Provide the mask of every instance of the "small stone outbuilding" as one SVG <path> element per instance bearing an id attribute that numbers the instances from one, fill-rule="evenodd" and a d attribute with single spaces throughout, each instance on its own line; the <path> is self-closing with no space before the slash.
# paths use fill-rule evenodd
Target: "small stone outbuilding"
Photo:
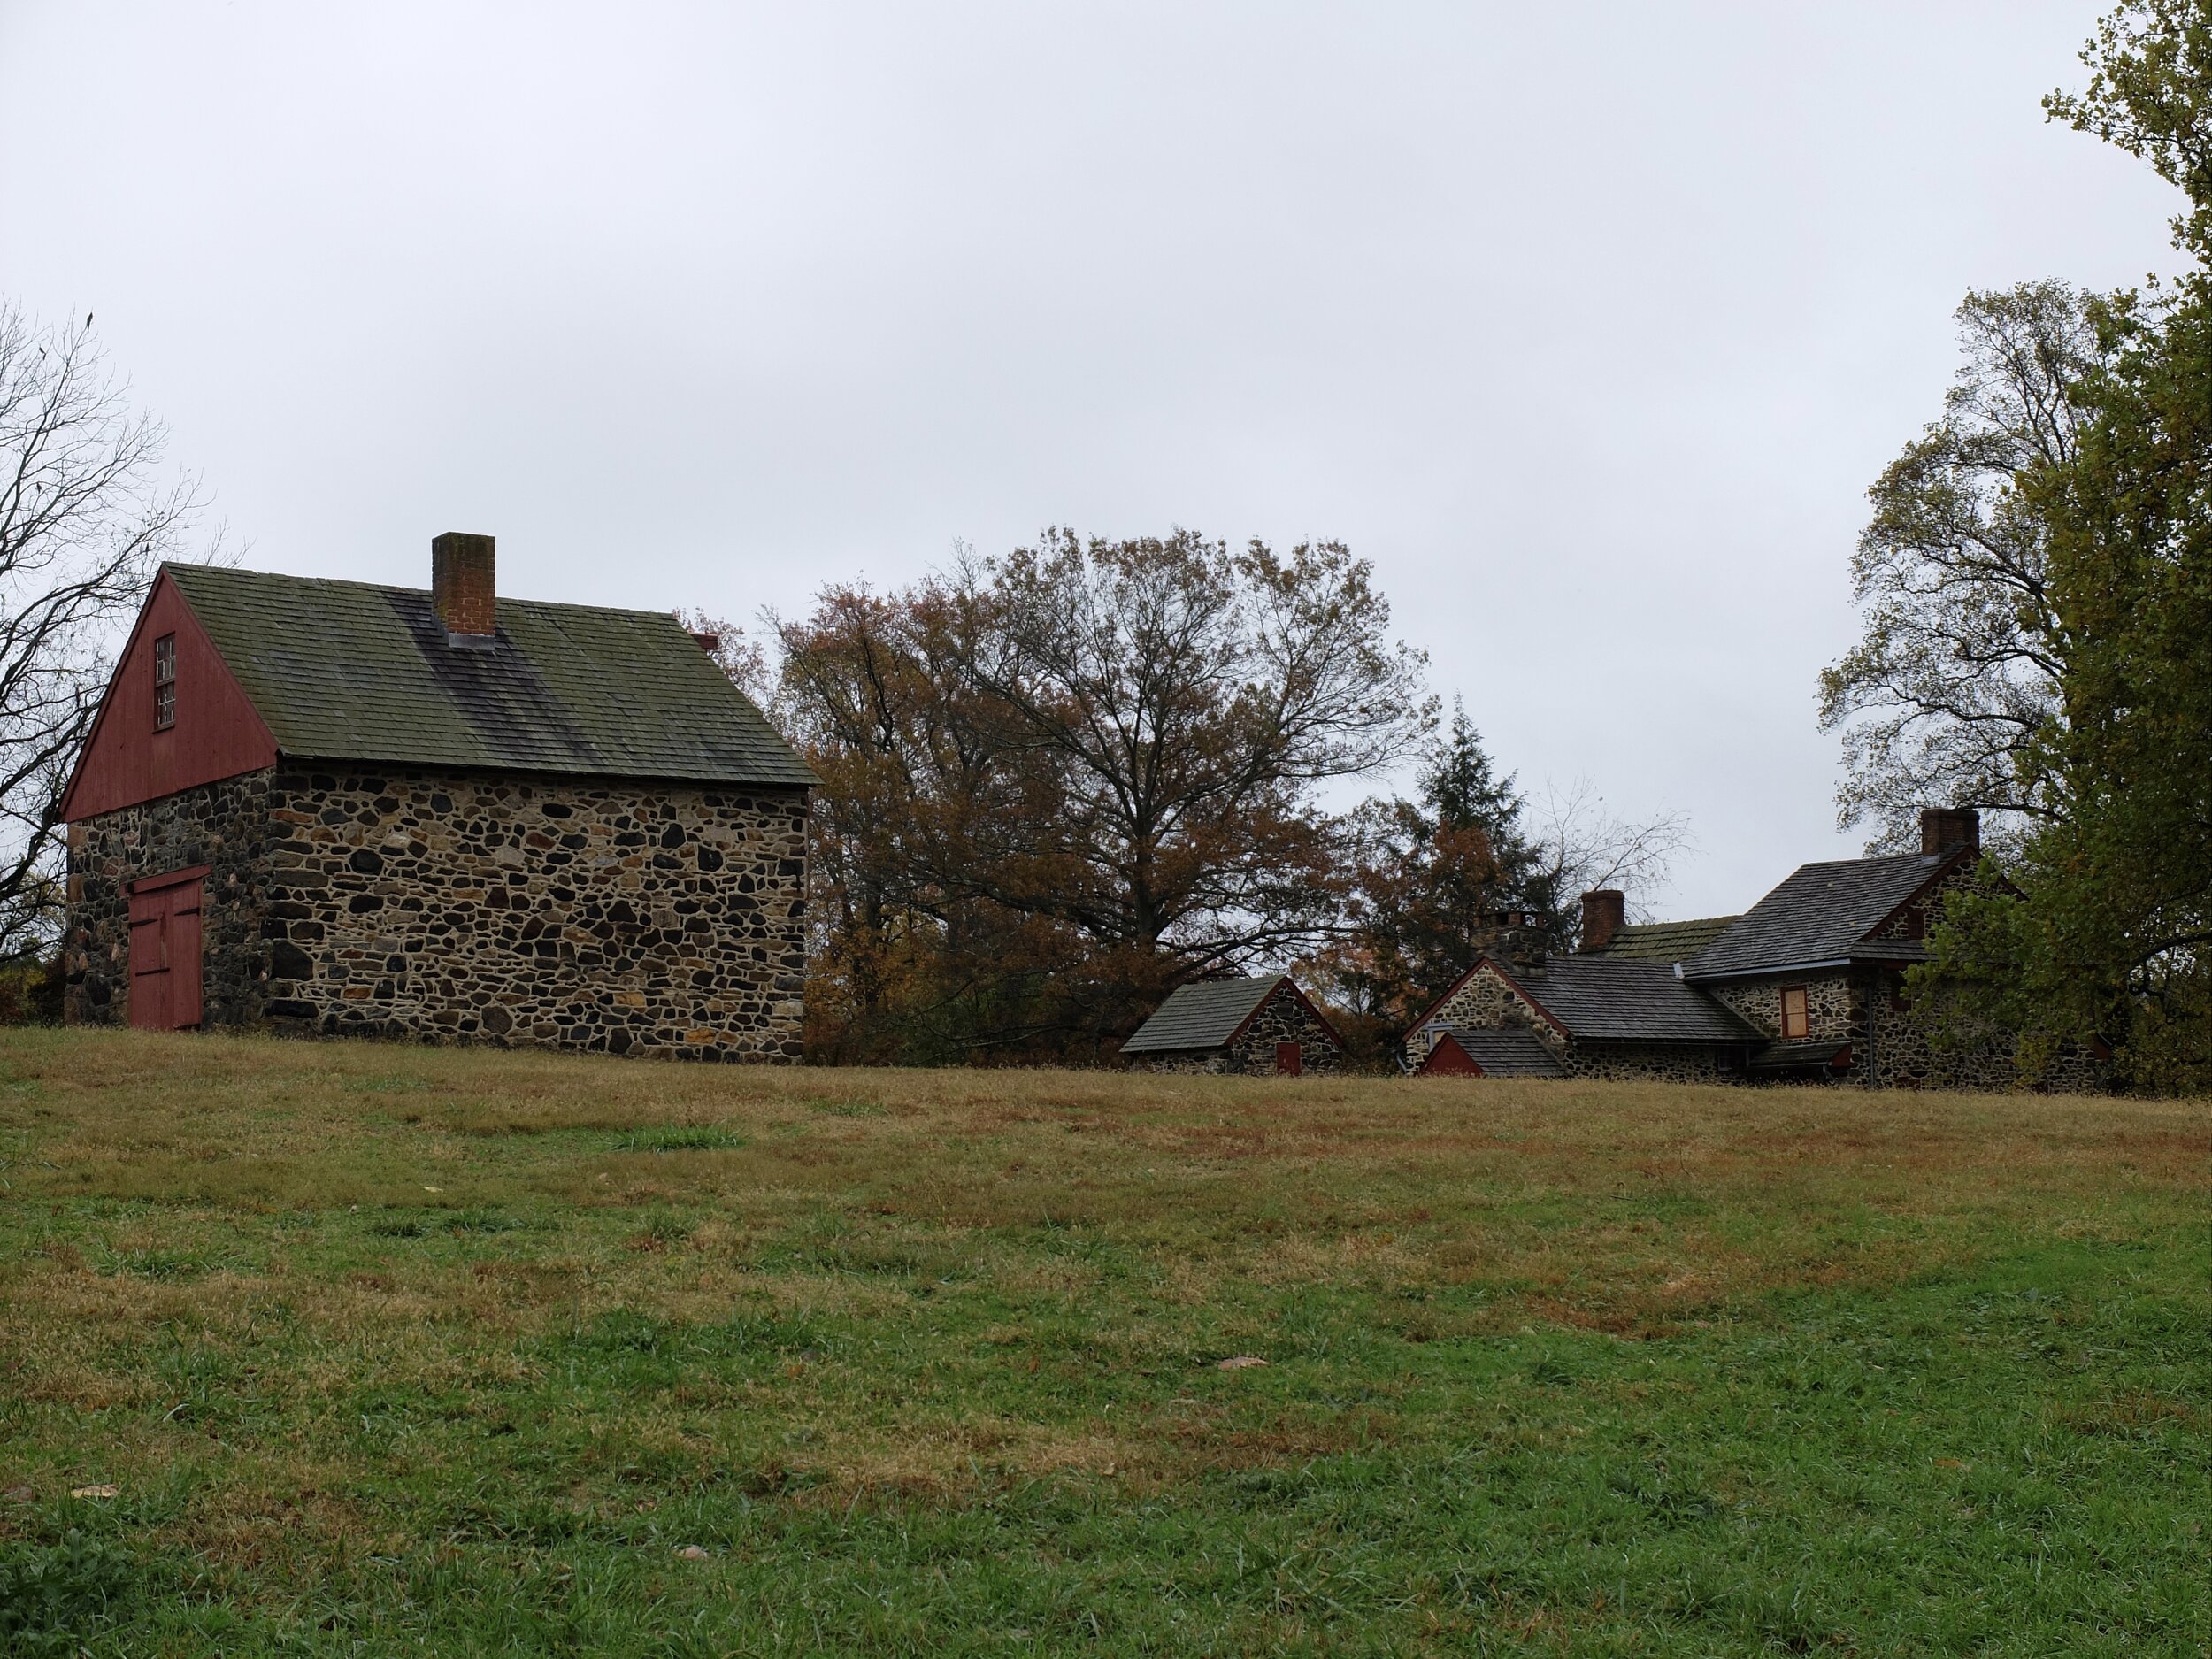
<path id="1" fill-rule="evenodd" d="M 495 593 L 493 538 L 449 533 L 434 541 L 431 590 L 165 565 L 128 643 L 63 803 L 69 828 L 65 1014 L 73 1023 L 373 1035 L 728 1060 L 793 1061 L 800 1057 L 809 770 L 671 615 L 506 599 Z"/>
<path id="2" fill-rule="evenodd" d="M 1328 1020 L 1286 974 L 1195 983 L 1177 988 L 1122 1047 L 1120 1053 L 1136 1069 L 1159 1071 L 1284 1076 L 1337 1072 L 1343 1064 L 1344 1043 Z"/>

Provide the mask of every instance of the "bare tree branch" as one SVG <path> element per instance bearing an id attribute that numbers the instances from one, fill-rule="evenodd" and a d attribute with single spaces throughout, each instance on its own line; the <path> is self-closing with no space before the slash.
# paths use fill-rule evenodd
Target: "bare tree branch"
<path id="1" fill-rule="evenodd" d="M 166 434 L 151 419 L 129 408 L 125 388 L 110 375 L 87 318 L 83 324 L 40 329 L 12 306 L 0 306 L 0 959 L 16 959 L 48 948 L 58 926 L 61 904 L 58 814 L 60 795 L 110 675 L 119 625 L 134 611 L 159 560 L 175 551 L 201 504 L 194 480 L 157 478 Z"/>

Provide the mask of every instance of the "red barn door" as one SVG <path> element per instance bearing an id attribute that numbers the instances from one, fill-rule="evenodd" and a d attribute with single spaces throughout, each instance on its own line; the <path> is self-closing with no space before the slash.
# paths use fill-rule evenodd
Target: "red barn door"
<path id="1" fill-rule="evenodd" d="M 203 1019 L 201 887 L 208 867 L 204 865 L 134 881 L 129 887 L 130 956 L 129 1020 L 134 1027 L 158 1031 L 198 1026 Z"/>
<path id="2" fill-rule="evenodd" d="M 1279 1076 L 1294 1077 L 1302 1074 L 1302 1047 L 1297 1041 L 1280 1041 L 1276 1046 L 1276 1071 Z"/>

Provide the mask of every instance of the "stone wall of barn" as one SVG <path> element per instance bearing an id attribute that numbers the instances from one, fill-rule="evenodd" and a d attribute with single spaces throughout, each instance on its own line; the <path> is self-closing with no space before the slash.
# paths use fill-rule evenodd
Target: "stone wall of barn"
<path id="1" fill-rule="evenodd" d="M 242 856 L 234 888 L 208 880 L 208 1022 L 295 1032 L 497 1043 L 707 1059 L 794 1061 L 801 1055 L 806 793 L 792 787 L 687 786 L 442 769 L 375 769 L 283 764 L 253 786 L 264 828 Z M 203 818 L 216 809 L 190 807 L 196 791 L 85 823 L 85 899 L 72 915 L 88 960 L 128 951 L 112 918 L 123 914 L 117 880 L 165 866 L 143 861 L 150 830 L 121 820 Z M 124 1019 L 112 995 L 96 1004 L 88 985 L 80 1018 Z M 228 942 L 223 973 L 242 988 L 219 1002 L 217 928 Z"/>
<path id="2" fill-rule="evenodd" d="M 1863 1063 L 1871 1071 L 1868 1081 L 1878 1087 L 1997 1092 L 2016 1089 L 2021 1081 L 2011 1043 L 1999 1033 L 1985 1040 L 1940 1045 L 1934 1041 L 1938 1022 L 1925 1004 L 1909 1002 L 1901 995 L 1901 975 L 1890 975 L 1870 984 L 1871 1047 Z M 2041 1086 L 2050 1093 L 2106 1093 L 2112 1087 L 2109 1064 L 2078 1048 L 2060 1056 Z"/>
<path id="3" fill-rule="evenodd" d="M 64 1018 L 74 1024 L 127 1024 L 130 977 L 127 882 L 203 864 L 211 867 L 203 882 L 203 1002 L 208 1025 L 250 1026 L 258 1024 L 266 998 L 264 916 L 265 905 L 265 858 L 273 772 L 265 769 L 72 824 L 67 841 L 68 919 L 64 939 Z"/>
<path id="4" fill-rule="evenodd" d="M 1572 1076 L 1596 1079 L 1711 1084 L 1741 1079 L 1742 1071 L 1722 1064 L 1725 1047 L 1693 1042 L 1678 1043 L 1640 1042 L 1587 1040 L 1571 1045 L 1560 1056 Z"/>
<path id="5" fill-rule="evenodd" d="M 1490 964 L 1486 962 L 1453 990 L 1428 1018 L 1433 1022 L 1482 1029 L 1513 1028 L 1531 1029 L 1555 1052 L 1564 1056 L 1566 1043 L 1555 1026 Z"/>

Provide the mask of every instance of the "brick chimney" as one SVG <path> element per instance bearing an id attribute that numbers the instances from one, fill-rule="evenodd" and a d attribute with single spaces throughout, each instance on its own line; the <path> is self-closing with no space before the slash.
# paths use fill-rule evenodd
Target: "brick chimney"
<path id="1" fill-rule="evenodd" d="M 1973 810 L 1926 808 L 1920 814 L 1923 856 L 1935 856 L 1948 853 L 1960 847 L 1978 850 L 1979 846 L 1978 812 Z"/>
<path id="2" fill-rule="evenodd" d="M 1618 930 L 1624 925 L 1624 894 L 1619 890 L 1606 889 L 1589 892 L 1581 896 L 1581 929 L 1580 953 L 1588 954 L 1604 950 Z"/>
<path id="3" fill-rule="evenodd" d="M 433 539 L 433 608 L 456 643 L 488 643 L 497 631 L 495 565 L 495 536 L 449 531 Z"/>

